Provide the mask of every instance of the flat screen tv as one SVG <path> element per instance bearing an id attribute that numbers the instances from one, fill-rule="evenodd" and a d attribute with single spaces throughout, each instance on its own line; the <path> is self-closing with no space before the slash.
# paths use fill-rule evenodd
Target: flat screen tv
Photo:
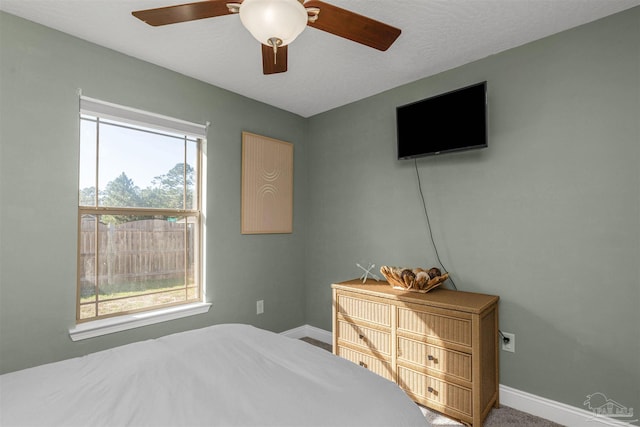
<path id="1" fill-rule="evenodd" d="M 488 143 L 487 126 L 487 99 L 486 95 L 487 83 L 482 82 L 405 105 L 396 108 L 397 140 L 397 151 L 398 159 L 409 159 L 432 155 L 487 147 Z"/>

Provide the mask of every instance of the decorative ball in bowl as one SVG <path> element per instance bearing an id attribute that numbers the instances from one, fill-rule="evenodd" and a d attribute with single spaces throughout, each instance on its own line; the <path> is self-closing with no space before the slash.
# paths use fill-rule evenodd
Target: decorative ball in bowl
<path id="1" fill-rule="evenodd" d="M 442 274 L 438 268 L 434 267 L 428 270 L 420 268 L 409 268 L 389 266 L 382 266 L 379 270 L 393 288 L 416 292 L 425 293 L 435 288 L 444 282 L 450 275 L 447 273 Z"/>

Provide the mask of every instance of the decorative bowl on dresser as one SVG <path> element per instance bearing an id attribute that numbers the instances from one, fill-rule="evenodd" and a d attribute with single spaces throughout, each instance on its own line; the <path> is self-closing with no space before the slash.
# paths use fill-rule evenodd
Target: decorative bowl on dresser
<path id="1" fill-rule="evenodd" d="M 416 402 L 473 426 L 480 426 L 492 407 L 499 405 L 498 354 L 498 297 L 489 295 L 436 288 L 428 293 L 418 293 L 395 289 L 387 282 L 368 280 L 363 284 L 361 279 L 332 284 L 333 300 L 333 352 L 396 383 Z"/>

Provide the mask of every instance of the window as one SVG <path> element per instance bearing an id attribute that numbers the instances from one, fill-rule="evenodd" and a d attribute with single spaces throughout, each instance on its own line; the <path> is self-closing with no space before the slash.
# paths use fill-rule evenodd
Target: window
<path id="1" fill-rule="evenodd" d="M 176 305 L 202 301 L 201 172 L 201 153 L 207 127 L 82 97 L 80 103 L 80 156 L 78 230 L 78 273 L 76 315 L 77 323 Z"/>

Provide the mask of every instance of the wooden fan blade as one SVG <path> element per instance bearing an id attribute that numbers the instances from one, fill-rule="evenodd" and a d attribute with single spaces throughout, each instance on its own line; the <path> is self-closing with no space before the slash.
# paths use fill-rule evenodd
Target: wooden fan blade
<path id="1" fill-rule="evenodd" d="M 287 72 L 288 49 L 287 45 L 278 47 L 276 56 L 274 62 L 274 53 L 273 48 L 274 47 L 262 44 L 262 51 L 263 73 L 265 75 Z"/>
<path id="2" fill-rule="evenodd" d="M 228 3 L 241 3 L 243 0 L 208 0 L 199 2 L 184 4 L 152 9 L 136 11 L 132 12 L 133 16 L 153 26 L 159 26 L 202 19 L 231 14 L 232 13 L 227 6 Z"/>
<path id="3" fill-rule="evenodd" d="M 305 8 L 313 7 L 320 9 L 318 19 L 314 22 L 309 22 L 307 25 L 382 51 L 386 51 L 400 35 L 401 30 L 386 24 L 358 14 L 318 0 L 311 0 L 304 3 Z"/>

